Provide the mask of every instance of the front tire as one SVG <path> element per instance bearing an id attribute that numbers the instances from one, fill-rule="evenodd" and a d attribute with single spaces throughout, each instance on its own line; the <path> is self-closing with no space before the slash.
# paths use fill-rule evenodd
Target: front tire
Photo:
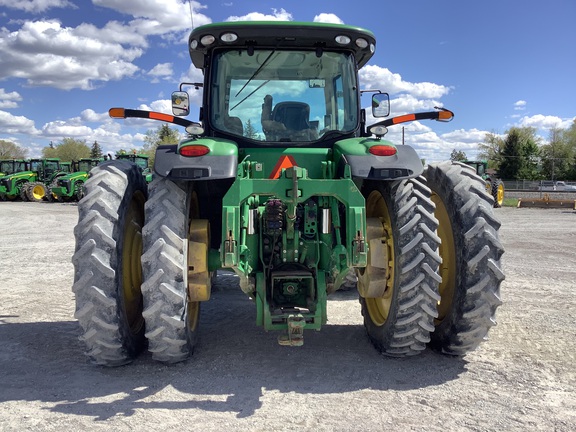
<path id="1" fill-rule="evenodd" d="M 436 205 L 435 214 L 439 221 L 438 233 L 442 241 L 440 252 L 443 261 L 440 272 L 442 279 L 440 286 L 441 301 L 438 306 L 438 316 L 430 345 L 434 349 L 453 355 L 463 355 L 476 348 L 485 339 L 490 328 L 496 324 L 495 313 L 500 303 L 500 285 L 504 277 L 501 267 L 500 260 L 504 251 L 498 237 L 499 222 L 494 215 L 492 198 L 486 193 L 484 181 L 477 176 L 472 168 L 460 163 L 448 161 L 429 165 L 424 174 L 433 193 L 432 198 Z"/>
<path id="2" fill-rule="evenodd" d="M 140 258 L 142 250 L 141 232 L 144 221 L 144 205 L 147 195 L 147 189 L 138 169 L 134 164 L 124 161 L 111 161 L 100 165 L 93 170 L 86 184 L 87 195 L 79 204 L 79 221 L 74 230 L 76 246 L 72 261 L 75 269 L 73 290 L 76 296 L 76 316 L 83 331 L 81 338 L 86 344 L 88 356 L 95 365 L 118 366 L 131 362 L 145 347 L 146 343 L 144 335 L 145 325 L 142 315 L 141 274 Z"/>
<path id="3" fill-rule="evenodd" d="M 397 357 L 419 354 L 430 340 L 430 334 L 434 329 L 433 321 L 437 314 L 436 305 L 439 300 L 438 289 L 440 278 L 437 272 L 440 261 L 438 251 L 439 239 L 436 234 L 437 222 L 434 216 L 434 205 L 430 199 L 430 190 L 425 186 L 423 178 L 391 182 L 367 182 L 362 189 L 366 199 L 367 239 L 369 246 L 368 266 L 364 269 L 357 271 L 359 292 L 365 328 L 374 346 L 384 354 Z"/>

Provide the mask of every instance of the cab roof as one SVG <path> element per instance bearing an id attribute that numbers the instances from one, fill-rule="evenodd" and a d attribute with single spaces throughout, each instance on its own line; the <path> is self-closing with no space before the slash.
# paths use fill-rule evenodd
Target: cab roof
<path id="1" fill-rule="evenodd" d="M 354 55 L 359 68 L 365 65 L 374 53 L 376 41 L 372 32 L 358 27 L 338 24 L 302 22 L 267 21 L 238 21 L 204 25 L 193 30 L 189 38 L 189 48 L 192 61 L 196 68 L 203 69 L 207 64 L 207 59 L 215 48 L 236 48 L 249 50 L 260 49 L 300 49 L 340 51 L 351 51 Z M 230 38 L 226 41 L 221 38 L 230 33 L 234 34 L 237 39 Z M 349 39 L 348 43 L 337 42 L 338 36 L 344 36 L 343 40 Z M 367 42 L 365 45 L 361 40 Z"/>

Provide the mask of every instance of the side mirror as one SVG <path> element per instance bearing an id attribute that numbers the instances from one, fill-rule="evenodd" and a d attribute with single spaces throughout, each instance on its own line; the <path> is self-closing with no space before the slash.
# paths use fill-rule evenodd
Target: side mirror
<path id="1" fill-rule="evenodd" d="M 389 95 L 386 93 L 377 93 L 372 95 L 372 115 L 375 117 L 387 117 L 390 113 L 390 104 Z"/>
<path id="2" fill-rule="evenodd" d="M 172 93 L 171 101 L 172 99 L 172 111 L 174 116 L 186 116 L 190 113 L 189 100 L 189 96 L 187 92 L 183 91 L 176 91 Z"/>

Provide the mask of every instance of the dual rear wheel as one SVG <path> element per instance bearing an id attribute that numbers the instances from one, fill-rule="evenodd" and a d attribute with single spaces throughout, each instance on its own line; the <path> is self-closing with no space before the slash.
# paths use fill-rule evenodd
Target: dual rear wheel
<path id="1" fill-rule="evenodd" d="M 196 342 L 200 302 L 190 299 L 188 278 L 198 282 L 198 269 L 207 270 L 208 228 L 206 221 L 198 220 L 198 205 L 195 193 L 187 189 L 187 183 L 178 184 L 162 178 L 150 185 L 149 190 L 137 166 L 129 162 L 116 160 L 101 164 L 94 168 L 85 184 L 85 195 L 79 204 L 79 222 L 75 228 L 76 248 L 73 258 L 75 273 L 73 289 L 76 296 L 76 316 L 83 330 L 82 338 L 87 348 L 86 353 L 93 363 L 108 366 L 116 366 L 129 363 L 147 346 L 154 359 L 169 363 L 182 361 L 192 354 Z M 205 254 L 189 254 L 189 247 L 197 249 L 204 245 Z"/>
<path id="2" fill-rule="evenodd" d="M 371 220 L 380 220 L 383 228 L 368 239 L 371 250 L 368 267 L 358 273 L 358 286 L 366 330 L 373 343 L 382 353 L 393 356 L 413 355 L 424 349 L 426 344 L 442 352 L 462 356 L 479 345 L 495 322 L 495 312 L 500 303 L 500 284 L 504 277 L 500 267 L 500 259 L 503 249 L 498 239 L 499 223 L 494 215 L 491 201 L 482 182 L 468 166 L 458 163 L 446 162 L 428 166 L 422 178 L 388 183 L 366 183 L 363 192 L 365 197 L 368 226 Z M 380 283 L 382 291 L 366 289 L 365 273 L 374 275 L 373 280 L 386 279 Z M 387 248 L 371 246 L 376 241 L 387 243 Z"/>

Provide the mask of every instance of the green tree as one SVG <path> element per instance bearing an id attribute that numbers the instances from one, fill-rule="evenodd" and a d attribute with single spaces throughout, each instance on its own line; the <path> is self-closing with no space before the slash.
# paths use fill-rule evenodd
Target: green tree
<path id="1" fill-rule="evenodd" d="M 103 153 L 101 148 L 98 142 L 96 141 L 95 140 L 91 147 L 90 156 L 91 158 L 95 158 L 95 159 L 104 157 L 103 156 Z"/>
<path id="2" fill-rule="evenodd" d="M 542 146 L 541 152 L 542 160 L 542 173 L 543 177 L 549 179 L 576 180 L 576 121 L 567 129 L 551 129 L 549 137 L 549 143 Z"/>
<path id="3" fill-rule="evenodd" d="M 258 130 L 255 128 L 250 119 L 248 119 L 246 123 L 246 126 L 244 130 L 244 136 L 248 138 L 255 139 L 258 137 Z"/>
<path id="4" fill-rule="evenodd" d="M 70 138 L 64 138 L 61 142 L 55 145 L 52 144 L 42 149 L 42 156 L 46 158 L 58 158 L 62 161 L 76 161 L 82 158 L 86 158 L 90 157 L 90 147 L 87 145 L 85 140 L 81 140 Z"/>
<path id="5" fill-rule="evenodd" d="M 0 140 L 0 159 L 22 159 L 26 158 L 28 153 L 28 149 L 23 148 L 12 142 L 4 140 Z"/>
<path id="6" fill-rule="evenodd" d="M 566 180 L 576 180 L 576 118 L 569 128 L 562 133 L 563 138 L 567 146 L 570 150 L 571 166 L 567 173 Z"/>
<path id="7" fill-rule="evenodd" d="M 171 128 L 166 124 L 163 124 L 154 130 L 148 130 L 144 139 L 145 143 L 143 147 L 143 153 L 149 156 L 149 166 L 153 168 L 156 149 L 159 145 L 170 144 L 178 144 L 180 137 L 178 130 Z"/>
<path id="8" fill-rule="evenodd" d="M 501 154 L 502 159 L 499 168 L 499 176 L 504 179 L 512 180 L 521 179 L 535 179 L 539 178 L 537 167 L 539 152 L 539 139 L 536 135 L 536 129 L 528 127 L 513 127 L 507 131 L 507 135 L 504 141 L 504 145 Z"/>
<path id="9" fill-rule="evenodd" d="M 502 152 L 504 148 L 504 139 L 499 135 L 494 132 L 490 132 L 485 135 L 484 142 L 479 145 L 479 151 L 478 155 L 479 159 L 488 161 L 488 168 L 499 170 L 500 165 L 502 161 Z"/>
<path id="10" fill-rule="evenodd" d="M 463 162 L 467 160 L 468 159 L 465 153 L 465 152 L 459 150 L 453 149 L 452 153 L 451 151 L 450 160 L 453 161 L 458 161 Z"/>

